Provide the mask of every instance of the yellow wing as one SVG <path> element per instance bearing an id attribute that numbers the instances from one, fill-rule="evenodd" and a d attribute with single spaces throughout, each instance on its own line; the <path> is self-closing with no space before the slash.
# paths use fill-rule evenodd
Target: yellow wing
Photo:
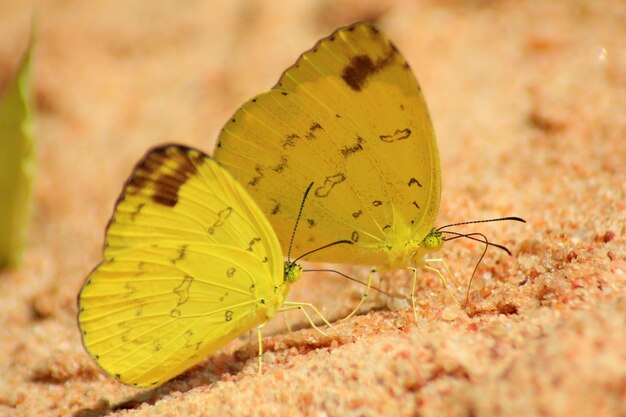
<path id="1" fill-rule="evenodd" d="M 275 234 L 265 215 L 238 182 L 212 159 L 199 150 L 179 145 L 164 145 L 151 149 L 135 167 L 118 200 L 112 217 L 107 227 L 104 256 L 105 260 L 128 248 L 165 242 L 183 245 L 193 242 L 211 243 L 247 249 L 260 259 L 267 263 L 267 270 L 277 280 L 282 282 L 282 254 Z"/>
<path id="2" fill-rule="evenodd" d="M 266 218 L 241 186 L 215 162 L 197 150 L 179 146 L 164 146 L 151 150 L 133 171 L 117 204 L 107 231 L 104 259 L 88 277 L 79 295 L 79 324 L 85 348 L 103 369 L 123 382 L 140 386 L 158 385 L 179 374 L 252 327 L 272 318 L 285 299 L 288 285 L 284 285 L 282 258 L 278 241 Z"/>
<path id="3" fill-rule="evenodd" d="M 337 245 L 310 258 L 332 262 L 405 265 L 433 226 L 438 212 L 441 186 L 439 158 L 435 137 L 426 105 L 419 86 L 408 64 L 391 42 L 377 28 L 365 23 L 359 23 L 336 31 L 300 57 L 294 66 L 287 70 L 273 89 L 245 103 L 225 126 L 221 133 L 215 158 L 243 184 L 268 216 L 286 251 L 300 196 L 312 180 L 315 184 L 303 214 L 306 227 L 298 231 L 294 247 L 299 254 L 339 239 L 350 239 L 356 244 L 351 246 Z"/>
<path id="4" fill-rule="evenodd" d="M 79 302 L 79 323 L 84 345 L 96 362 L 107 372 L 122 382 L 138 386 L 156 386 L 178 375 L 251 328 L 271 318 L 269 313 L 260 308 L 260 299 L 269 304 L 282 304 L 282 300 L 267 288 L 271 279 L 260 260 L 241 249 L 196 243 L 186 245 L 184 257 L 180 257 L 180 247 L 174 244 L 164 244 L 129 249 L 102 263 L 91 273 L 81 291 Z"/>

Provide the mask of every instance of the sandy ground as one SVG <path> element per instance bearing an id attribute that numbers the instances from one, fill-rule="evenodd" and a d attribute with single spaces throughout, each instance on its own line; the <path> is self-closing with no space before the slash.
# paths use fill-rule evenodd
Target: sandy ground
<path id="1" fill-rule="evenodd" d="M 201 415 L 320 416 L 626 416 L 626 61 L 626 4 L 622 1 L 349 1 L 341 2 L 123 1 L 95 2 L 60 0 L 40 3 L 34 69 L 34 106 L 37 113 L 38 166 L 32 219 L 23 266 L 0 272 L 0 416 L 197 416 Z M 150 145 L 172 140 L 211 151 L 220 127 L 245 99 L 270 87 L 299 54 L 340 25 L 363 19 L 375 20 L 406 56 L 424 89 L 438 135 L 443 171 L 443 198 L 438 224 L 513 214 L 525 217 L 529 224 L 482 225 L 471 228 L 512 249 L 513 257 L 491 250 L 478 269 L 467 314 L 456 309 L 435 276 L 422 272 L 418 295 L 420 318 L 417 325 L 401 296 L 390 301 L 379 294 L 359 317 L 337 324 L 326 337 L 313 330 L 296 314 L 289 319 L 303 329 L 289 334 L 280 318 L 264 340 L 265 373 L 256 377 L 255 340 L 246 336 L 160 388 L 144 391 L 122 385 L 102 373 L 82 348 L 76 322 L 76 296 L 85 276 L 99 259 L 104 229 L 121 186 L 134 163 Z M 362 289 L 333 276 L 305 277 L 294 287 L 292 299 L 314 303 L 330 318 L 342 317 L 356 302 Z M 0 81 L 10 75 L 29 29 L 17 1 L 3 0 L 0 15 Z M 480 245 L 457 241 L 441 251 L 456 277 L 460 296 L 481 252 Z M 407 276 L 401 271 L 384 283 L 397 294 L 406 294 Z"/>

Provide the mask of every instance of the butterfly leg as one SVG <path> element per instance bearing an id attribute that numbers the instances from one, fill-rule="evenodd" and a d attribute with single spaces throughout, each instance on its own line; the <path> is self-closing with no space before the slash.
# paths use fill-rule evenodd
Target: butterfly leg
<path id="1" fill-rule="evenodd" d="M 292 333 L 292 330 L 288 319 L 287 316 L 286 311 L 283 315 L 285 323 L 286 326 L 289 333 Z"/>
<path id="2" fill-rule="evenodd" d="M 282 308 L 278 311 L 283 312 L 292 310 L 297 309 L 301 310 L 313 328 L 321 333 L 326 336 L 329 336 L 316 325 L 309 314 L 304 307 L 308 307 L 312 309 L 324 322 L 324 323 L 330 327 L 333 327 L 331 323 L 323 316 L 315 306 L 309 303 L 291 302 L 285 302 Z"/>
<path id="3" fill-rule="evenodd" d="M 415 301 L 415 293 L 417 278 L 417 269 L 413 267 L 409 267 L 407 268 L 413 271 L 412 285 L 411 290 L 411 299 L 412 307 L 414 314 L 416 324 L 418 320 L 417 314 L 417 311 Z"/>
<path id="4" fill-rule="evenodd" d="M 425 262 L 430 263 L 440 263 L 444 268 L 446 272 L 446 274 L 454 286 L 458 286 L 458 284 L 456 281 L 447 264 L 444 260 L 443 258 L 427 258 L 429 259 L 424 259 Z"/>
<path id="5" fill-rule="evenodd" d="M 461 306 L 462 305 L 457 298 L 448 283 L 446 279 L 439 269 L 427 265 L 423 265 L 423 268 L 433 272 L 437 274 L 446 289 L 450 295 L 457 305 Z M 448 276 L 451 277 L 449 269 L 443 259 L 438 258 L 436 259 L 424 259 L 425 263 L 439 263 L 443 264 L 445 269 Z"/>
<path id="6" fill-rule="evenodd" d="M 372 279 L 373 275 L 376 270 L 372 269 L 370 272 L 367 284 L 366 289 L 361 299 L 357 305 L 349 315 L 342 319 L 343 322 L 343 320 L 347 320 L 357 313 L 363 303 L 368 296 L 370 288 L 371 288 Z"/>
<path id="7" fill-rule="evenodd" d="M 266 322 L 263 323 L 257 327 L 258 345 L 258 376 L 262 376 L 262 352 L 263 354 L 262 345 L 262 334 L 261 329 L 268 323 Z"/>

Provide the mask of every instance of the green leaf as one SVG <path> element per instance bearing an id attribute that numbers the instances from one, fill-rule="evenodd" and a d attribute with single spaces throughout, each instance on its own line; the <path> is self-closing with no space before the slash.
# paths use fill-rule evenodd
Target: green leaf
<path id="1" fill-rule="evenodd" d="M 19 263 L 23 249 L 30 212 L 32 189 L 32 181 L 35 162 L 34 148 L 32 134 L 32 124 L 28 102 L 31 47 L 30 45 L 20 65 L 14 75 L 0 92 L 0 267 L 13 266 Z"/>

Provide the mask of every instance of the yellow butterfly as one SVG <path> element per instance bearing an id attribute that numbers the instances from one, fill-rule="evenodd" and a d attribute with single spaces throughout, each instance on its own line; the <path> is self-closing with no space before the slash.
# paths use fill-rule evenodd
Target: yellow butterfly
<path id="1" fill-rule="evenodd" d="M 167 145 L 150 150 L 133 170 L 118 201 L 107 229 L 103 260 L 86 279 L 78 298 L 78 322 L 85 348 L 102 368 L 122 382 L 142 387 L 159 385 L 186 370 L 240 335 L 256 326 L 261 327 L 279 312 L 308 306 L 318 313 L 310 304 L 285 302 L 291 284 L 299 279 L 302 271 L 298 264 L 283 261 L 279 242 L 266 217 L 240 184 L 213 160 L 200 151 L 183 146 Z M 261 358 L 261 342 L 259 338 L 259 366 Z"/>
<path id="2" fill-rule="evenodd" d="M 306 253 L 322 242 L 339 238 L 353 241 L 353 246 L 336 246 L 306 259 L 329 262 L 380 265 L 386 268 L 408 267 L 413 264 L 436 272 L 446 282 L 440 271 L 425 264 L 440 260 L 424 259 L 424 254 L 440 249 L 444 241 L 442 231 L 433 228 L 439 210 L 441 190 L 441 169 L 434 130 L 421 89 L 405 58 L 377 28 L 367 23 L 357 23 L 336 31 L 303 54 L 294 65 L 286 70 L 272 89 L 246 102 L 223 128 L 214 157 L 243 184 L 269 218 L 286 250 L 294 217 L 298 212 L 297 195 L 311 180 L 316 184 L 303 216 L 308 227 L 295 238 L 294 248 Z"/>

